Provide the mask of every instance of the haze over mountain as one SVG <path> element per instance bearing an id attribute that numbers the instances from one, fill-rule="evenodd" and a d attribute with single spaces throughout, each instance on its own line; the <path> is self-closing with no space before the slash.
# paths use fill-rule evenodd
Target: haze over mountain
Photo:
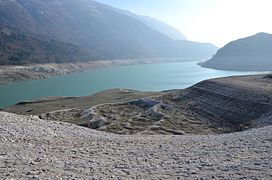
<path id="1" fill-rule="evenodd" d="M 174 40 L 188 40 L 184 34 L 177 29 L 171 26 L 166 23 L 149 16 L 137 15 L 126 10 L 122 10 L 115 8 L 112 7 L 112 9 L 123 14 L 134 18 L 139 21 L 143 22 L 144 24 L 157 31 L 166 35 Z"/>
<path id="2" fill-rule="evenodd" d="M 21 33 L 42 37 L 46 37 L 46 39 L 53 39 L 59 41 L 69 42 L 88 50 L 90 56 L 89 60 L 106 59 L 121 59 L 132 58 L 155 57 L 164 57 L 209 56 L 215 52 L 217 48 L 211 44 L 199 43 L 181 40 L 177 41 L 170 38 L 166 35 L 152 28 L 141 21 L 114 10 L 110 7 L 96 2 L 92 0 L 79 0 L 77 1 L 69 0 L 0 0 L 0 26 L 7 28 L 12 29 Z"/>
<path id="3" fill-rule="evenodd" d="M 272 70 L 272 35 L 265 33 L 258 33 L 258 34 L 245 38 L 236 40 L 231 42 L 222 48 L 218 50 L 215 56 L 214 56 L 209 60 L 207 62 L 201 63 L 202 66 L 207 67 L 218 69 L 233 70 L 252 70 L 261 71 Z"/>
<path id="4" fill-rule="evenodd" d="M 166 35 L 175 40 L 188 40 L 185 35 L 178 30 L 179 29 L 174 28 L 167 24 L 154 18 L 147 16 L 137 16 L 139 17 L 138 20 L 140 20 L 147 25 L 152 28 Z"/>

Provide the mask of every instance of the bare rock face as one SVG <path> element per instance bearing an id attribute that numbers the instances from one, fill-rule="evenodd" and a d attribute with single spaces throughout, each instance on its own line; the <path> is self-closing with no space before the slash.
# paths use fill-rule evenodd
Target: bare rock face
<path id="1" fill-rule="evenodd" d="M 271 157 L 272 151 L 272 127 L 268 126 L 264 128 L 256 129 L 237 133 L 216 135 L 208 135 L 201 136 L 197 135 L 171 136 L 154 135 L 150 136 L 136 135 L 131 136 L 111 134 L 90 129 L 66 123 L 43 120 L 37 117 L 21 116 L 0 111 L 0 179 L 7 179 L 120 179 L 236 179 L 271 179 L 272 161 Z"/>

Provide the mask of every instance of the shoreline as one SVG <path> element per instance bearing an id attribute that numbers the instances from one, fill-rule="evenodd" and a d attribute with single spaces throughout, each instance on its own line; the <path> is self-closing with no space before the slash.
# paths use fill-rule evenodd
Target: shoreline
<path id="1" fill-rule="evenodd" d="M 142 64 L 164 63 L 179 62 L 186 62 L 193 61 L 198 62 L 194 60 L 200 58 L 187 58 L 182 57 L 180 58 L 152 58 L 134 59 L 112 60 L 106 60 L 92 61 L 84 62 L 66 63 L 58 64 L 54 63 L 46 64 L 42 64 L 20 65 L 14 65 L 0 66 L 0 85 L 3 85 L 13 83 L 30 80 L 34 80 L 48 78 L 56 76 L 60 76 L 67 75 L 72 73 L 85 71 L 105 68 L 114 67 L 133 65 Z"/>
<path id="2" fill-rule="evenodd" d="M 180 89 L 168 91 L 156 92 L 147 92 L 125 89 L 113 89 L 99 92 L 90 96 L 74 97 L 54 97 L 22 102 L 12 106 L 2 109 L 7 112 L 23 115 L 30 115 L 38 116 L 42 119 L 54 121 L 62 121 L 102 131 L 118 134 L 165 134 L 182 135 L 190 133 L 197 134 L 217 134 L 234 132 L 272 125 L 270 121 L 265 120 L 270 118 L 272 110 L 272 95 L 269 93 L 272 88 L 272 79 L 266 75 L 249 75 L 247 76 L 240 76 L 210 79 L 202 81 L 186 89 Z M 176 125 L 171 124 L 171 119 L 175 119 Z M 229 113 L 229 116 L 220 116 Z"/>

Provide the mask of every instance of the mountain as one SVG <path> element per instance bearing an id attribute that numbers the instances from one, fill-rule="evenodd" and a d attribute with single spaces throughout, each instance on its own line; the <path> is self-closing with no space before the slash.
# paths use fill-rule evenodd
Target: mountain
<path id="1" fill-rule="evenodd" d="M 140 21 L 116 11 L 110 7 L 96 2 L 92 0 L 79 0 L 77 1 L 71 0 L 0 0 L 0 26 L 15 29 L 21 33 L 25 33 L 47 37 L 50 39 L 72 43 L 87 49 L 94 56 L 90 56 L 89 60 L 102 59 L 119 59 L 132 58 L 155 57 L 166 57 L 209 56 L 215 52 L 217 48 L 210 44 L 205 44 L 181 40 L 176 41 L 146 25 Z"/>
<path id="2" fill-rule="evenodd" d="M 151 17 L 145 16 L 137 16 L 140 18 L 137 18 L 143 22 L 143 23 L 157 31 L 162 33 L 166 35 L 175 40 L 187 40 L 187 39 L 183 33 L 182 33 L 177 29 L 163 22 Z"/>
<path id="3" fill-rule="evenodd" d="M 131 11 L 122 10 L 115 8 L 111 7 L 112 10 L 119 12 L 123 14 L 131 17 L 139 21 L 140 21 L 149 27 L 161 33 L 166 35 L 174 40 L 187 40 L 187 39 L 183 33 L 182 33 L 177 29 L 169 25 L 168 24 L 154 18 L 147 16 L 137 15 L 133 13 L 129 12 Z"/>
<path id="4" fill-rule="evenodd" d="M 64 42 L 53 40 L 35 37 L 20 33 L 14 32 L 10 29 L 2 28 L 0 31 L 0 65 L 21 65 L 35 63 L 50 63 L 54 62 L 55 63 L 72 62 L 76 60 L 87 60 L 91 54 L 87 50 L 83 50 L 82 48 L 72 44 Z"/>
<path id="5" fill-rule="evenodd" d="M 218 52 L 209 60 L 207 62 L 201 63 L 202 66 L 207 67 L 218 69 L 235 70 L 249 70 L 264 71 L 268 71 L 272 70 L 272 50 L 271 52 L 272 44 L 272 35 L 265 33 L 258 33 L 258 34 L 231 42 L 222 48 L 218 50 Z"/>

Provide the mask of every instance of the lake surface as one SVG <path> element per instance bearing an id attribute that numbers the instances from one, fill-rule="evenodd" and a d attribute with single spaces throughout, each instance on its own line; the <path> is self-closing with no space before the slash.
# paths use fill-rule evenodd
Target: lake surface
<path id="1" fill-rule="evenodd" d="M 211 78 L 235 75 L 239 75 L 256 74 L 256 72 L 248 72 L 226 71 L 203 68 L 197 65 L 196 62 L 179 62 L 177 63 L 147 64 L 135 65 L 102 69 L 80 72 L 69 75 L 50 78 L 46 79 L 26 81 L 17 83 L 0 86 L 0 107 L 4 107 L 12 105 L 20 101 L 40 98 L 50 96 L 86 96 L 103 90 L 115 88 L 125 88 L 146 91 L 159 91 L 171 89 L 182 89 L 190 86 L 200 81 Z"/>

